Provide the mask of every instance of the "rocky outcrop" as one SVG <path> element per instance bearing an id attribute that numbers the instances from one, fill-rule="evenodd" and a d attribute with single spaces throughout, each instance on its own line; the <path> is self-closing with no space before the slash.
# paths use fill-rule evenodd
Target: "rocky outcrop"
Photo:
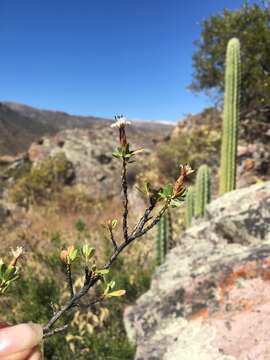
<path id="1" fill-rule="evenodd" d="M 168 254 L 166 261 L 157 271 L 153 279 L 150 290 L 139 299 L 134 306 L 127 308 L 125 314 L 125 325 L 130 338 L 137 343 L 136 360 L 215 360 L 220 359 L 249 360 L 265 360 L 270 358 L 270 350 L 268 336 L 270 329 L 270 181 L 229 193 L 211 203 L 204 220 L 196 223 L 182 235 L 178 245 Z"/>
<path id="2" fill-rule="evenodd" d="M 117 130 L 113 129 L 109 126 L 100 125 L 96 125 L 95 129 L 82 129 L 62 130 L 53 136 L 45 137 L 39 141 L 32 144 L 29 149 L 28 153 L 30 161 L 34 166 L 45 160 L 47 157 L 52 156 L 59 152 L 64 152 L 68 160 L 72 163 L 75 170 L 76 178 L 76 183 L 84 186 L 87 193 L 93 198 L 102 198 L 119 194 L 120 188 L 120 179 L 121 165 L 112 155 L 116 148 L 119 136 Z M 147 135 L 148 130 L 144 130 L 144 136 L 140 136 L 142 130 L 141 125 L 136 124 L 131 126 L 127 129 L 132 149 L 139 148 L 145 146 L 144 152 L 138 155 L 138 159 L 149 156 L 149 151 L 153 145 L 150 134 L 152 130 L 149 133 L 149 138 Z M 132 166 L 131 164 L 128 181 L 132 182 Z"/>
<path id="3" fill-rule="evenodd" d="M 29 149 L 29 157 L 34 166 L 41 162 L 49 156 L 53 156 L 59 152 L 64 152 L 67 159 L 74 165 L 76 177 L 76 182 L 85 186 L 90 196 L 97 197 L 112 195 L 117 191 L 118 187 L 117 177 L 116 173 L 119 172 L 117 161 L 111 156 L 114 150 L 113 143 L 114 137 L 112 131 L 109 127 L 101 127 L 99 131 L 94 131 L 78 129 L 59 131 L 55 136 L 43 138 L 40 142 L 32 144 Z"/>
<path id="4" fill-rule="evenodd" d="M 270 106 L 263 106 L 241 115 L 241 119 L 239 129 L 239 136 L 237 160 L 238 167 L 237 172 L 237 184 L 238 188 L 246 187 L 257 182 L 259 179 L 265 181 L 270 181 Z M 180 139 L 184 136 L 190 136 L 194 131 L 203 130 L 207 134 L 212 134 L 214 140 L 217 134 L 221 135 L 222 129 L 222 116 L 221 112 L 214 108 L 209 108 L 198 114 L 194 115 L 190 114 L 183 121 L 179 122 L 172 132 L 172 136 Z M 213 146 L 218 150 L 204 160 L 211 166 L 212 173 L 217 174 L 220 160 L 220 137 L 218 142 L 213 142 Z M 215 176 L 214 183 L 218 182 L 218 176 Z"/>

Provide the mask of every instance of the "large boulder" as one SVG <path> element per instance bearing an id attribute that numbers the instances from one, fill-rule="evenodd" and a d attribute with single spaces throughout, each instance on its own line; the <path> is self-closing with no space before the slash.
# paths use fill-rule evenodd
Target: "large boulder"
<path id="1" fill-rule="evenodd" d="M 156 272 L 149 291 L 137 300 L 135 305 L 125 309 L 125 325 L 130 339 L 137 344 L 136 360 L 215 360 L 219 359 L 256 360 L 270 359 L 270 348 L 268 336 L 270 328 L 270 181 L 229 193 L 211 203 L 204 220 L 196 223 L 180 237 L 179 243 L 168 255 L 165 262 Z"/>

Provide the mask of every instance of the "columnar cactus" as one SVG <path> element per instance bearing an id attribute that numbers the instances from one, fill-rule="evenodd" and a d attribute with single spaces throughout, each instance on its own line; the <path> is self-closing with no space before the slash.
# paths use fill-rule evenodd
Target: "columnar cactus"
<path id="1" fill-rule="evenodd" d="M 220 185 L 220 194 L 234 190 L 236 187 L 237 146 L 238 134 L 238 127 L 240 112 L 240 43 L 237 38 L 233 38 L 228 42 L 227 49 L 226 58 L 225 81 L 224 106 L 223 121 L 222 146 L 221 153 Z"/>
<path id="2" fill-rule="evenodd" d="M 165 260 L 165 256 L 167 252 L 171 246 L 172 240 L 172 226 L 171 215 L 169 211 L 170 210 L 167 210 L 162 217 L 159 223 L 158 222 L 156 237 L 156 263 L 157 265 L 161 265 L 164 261 Z"/>
<path id="3" fill-rule="evenodd" d="M 186 199 L 185 201 L 186 205 L 185 210 L 185 221 L 186 227 L 189 227 L 191 225 L 193 216 L 194 216 L 194 193 L 191 187 L 189 187 L 187 191 Z"/>
<path id="4" fill-rule="evenodd" d="M 208 166 L 206 165 L 202 165 L 198 170 L 196 178 L 195 202 L 195 217 L 199 217 L 204 215 L 206 206 L 211 200 L 211 186 L 210 171 Z"/>

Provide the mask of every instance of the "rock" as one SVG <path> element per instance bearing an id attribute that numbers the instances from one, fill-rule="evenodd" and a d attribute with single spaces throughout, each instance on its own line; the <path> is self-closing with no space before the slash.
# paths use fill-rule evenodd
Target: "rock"
<path id="1" fill-rule="evenodd" d="M 73 165 L 75 169 L 77 183 L 84 185 L 90 196 L 96 198 L 113 195 L 118 191 L 120 182 L 115 181 L 119 174 L 119 170 L 117 160 L 111 157 L 114 150 L 114 146 L 113 142 L 114 138 L 113 130 L 108 127 L 103 126 L 99 131 L 91 132 L 90 130 L 80 129 L 64 130 L 58 133 L 54 136 L 44 138 L 41 144 L 34 143 L 30 146 L 29 153 L 29 159 L 33 162 L 34 166 L 41 162 L 49 156 L 53 156 L 58 152 L 64 152 L 67 158 Z"/>
<path id="2" fill-rule="evenodd" d="M 136 360 L 179 360 L 210 360 L 223 359 L 245 360 L 249 359 L 265 360 L 270 358 L 268 335 L 270 330 L 270 208 L 270 182 L 265 182 L 226 194 L 209 204 L 205 219 L 196 223 L 181 236 L 180 243 L 169 253 L 164 264 L 156 271 L 149 291 L 139 298 L 134 306 L 128 307 L 125 312 L 125 325 L 130 339 L 137 344 Z"/>
<path id="3" fill-rule="evenodd" d="M 120 193 L 121 173 L 121 164 L 112 155 L 116 147 L 118 139 L 118 134 L 116 130 L 102 124 L 96 126 L 94 130 L 79 129 L 65 130 L 58 132 L 55 136 L 45 137 L 40 141 L 31 145 L 28 152 L 30 161 L 35 166 L 50 156 L 54 156 L 58 152 L 64 152 L 67 158 L 74 166 L 76 177 L 76 182 L 84 187 L 88 194 L 93 198 L 99 198 L 110 197 Z M 136 127 L 129 127 L 132 129 L 126 129 L 131 132 L 131 143 L 132 149 L 140 148 L 143 144 L 136 125 Z M 146 148 L 142 154 L 138 154 L 138 159 L 149 156 L 149 149 Z M 129 172 L 130 175 L 132 169 L 132 165 Z"/>

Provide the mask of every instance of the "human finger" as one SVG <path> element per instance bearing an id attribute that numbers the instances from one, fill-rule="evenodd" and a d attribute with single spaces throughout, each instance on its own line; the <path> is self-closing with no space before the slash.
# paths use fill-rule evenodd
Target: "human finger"
<path id="1" fill-rule="evenodd" d="M 43 333 L 41 325 L 36 324 L 32 323 L 28 323 L 26 324 L 21 324 L 0 329 L 0 357 L 1 359 L 5 356 L 31 349 L 37 345 L 42 339 Z"/>

